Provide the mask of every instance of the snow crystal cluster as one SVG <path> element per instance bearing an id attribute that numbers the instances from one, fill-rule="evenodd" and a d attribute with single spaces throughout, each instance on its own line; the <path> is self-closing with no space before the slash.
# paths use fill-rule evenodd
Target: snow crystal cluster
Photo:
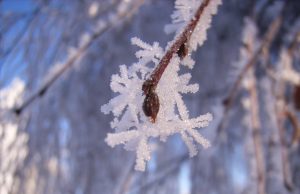
<path id="1" fill-rule="evenodd" d="M 26 146 L 28 138 L 27 134 L 19 131 L 18 126 L 16 119 L 11 115 L 10 111 L 18 102 L 24 90 L 24 82 L 17 78 L 12 81 L 11 85 L 7 86 L 7 87 L 0 90 L 0 155 L 1 160 L 0 165 L 0 186 L 1 184 L 0 193 L 3 194 L 7 194 L 12 192 L 13 185 L 15 182 L 15 175 L 17 168 L 25 158 L 27 154 L 27 146 Z"/>
<path id="2" fill-rule="evenodd" d="M 144 114 L 142 107 L 143 101 L 145 97 L 142 91 L 142 86 L 144 82 L 148 78 L 160 61 L 168 47 L 164 50 L 158 43 L 148 44 L 137 38 L 131 38 L 132 44 L 137 46 L 141 49 L 136 52 L 137 62 L 128 67 L 124 65 L 120 65 L 120 73 L 112 75 L 110 86 L 113 92 L 119 94 L 101 107 L 101 111 L 106 114 L 113 113 L 114 119 L 111 123 L 111 127 L 115 129 L 115 133 L 109 133 L 105 141 L 112 147 L 124 143 L 125 149 L 137 152 L 135 170 L 145 171 L 146 162 L 150 160 L 152 150 L 150 144 L 153 139 L 158 139 L 165 142 L 168 136 L 179 133 L 187 146 L 191 157 L 197 154 L 196 142 L 206 148 L 210 146 L 210 142 L 201 135 L 196 129 L 206 127 L 212 119 L 212 115 L 209 113 L 194 118 L 190 118 L 189 112 L 183 100 L 183 94 L 192 93 L 197 92 L 199 88 L 198 84 L 190 84 L 191 73 L 181 73 L 180 71 L 182 64 L 192 70 L 194 62 L 191 58 L 191 52 L 182 60 L 175 54 L 172 58 L 168 66 L 162 76 L 157 86 L 156 90 L 160 103 L 160 107 L 155 123 L 151 122 Z M 176 0 L 176 10 L 172 16 L 174 26 L 172 28 L 179 32 L 189 21 L 192 18 L 196 8 L 200 5 L 201 1 L 193 0 Z M 203 42 L 206 36 L 206 30 L 209 26 L 212 14 L 216 12 L 217 6 L 221 2 L 218 0 L 211 0 L 199 22 L 198 29 L 189 41 L 190 46 L 194 46 Z M 199 32 L 200 24 L 202 29 Z"/>

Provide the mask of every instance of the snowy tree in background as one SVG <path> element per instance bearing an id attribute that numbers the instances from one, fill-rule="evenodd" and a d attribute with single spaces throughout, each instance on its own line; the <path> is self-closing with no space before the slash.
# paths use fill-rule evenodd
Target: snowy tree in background
<path id="1" fill-rule="evenodd" d="M 189 84 L 191 77 L 191 73 L 180 73 L 181 65 L 186 66 L 192 70 L 195 62 L 191 57 L 191 52 L 196 50 L 197 46 L 201 46 L 206 38 L 206 31 L 210 25 L 212 15 L 216 13 L 218 5 L 221 4 L 221 0 L 206 0 L 202 1 L 186 0 L 177 0 L 175 4 L 176 9 L 172 16 L 172 24 L 166 25 L 166 32 L 176 31 L 175 39 L 169 43 L 165 50 L 159 46 L 159 42 L 154 42 L 153 45 L 148 44 L 137 38 L 132 38 L 132 44 L 142 48 L 135 53 L 139 61 L 128 68 L 124 65 L 120 66 L 120 75 L 116 74 L 112 76 L 111 83 L 111 89 L 115 92 L 120 94 L 101 107 L 102 112 L 106 114 L 112 112 L 115 117 L 110 126 L 115 129 L 116 133 L 109 133 L 105 141 L 112 147 L 119 144 L 125 144 L 126 149 L 136 151 L 137 156 L 135 170 L 145 171 L 146 161 L 150 161 L 151 149 L 149 142 L 149 138 L 158 138 L 162 141 L 166 141 L 167 137 L 176 133 L 180 134 L 183 140 L 187 146 L 191 157 L 197 155 L 197 150 L 194 141 L 206 148 L 210 146 L 209 141 L 202 136 L 196 129 L 206 127 L 212 119 L 212 115 L 209 113 L 194 118 L 190 118 L 189 112 L 182 98 L 182 94 L 198 92 L 199 84 Z M 149 81 L 152 82 L 160 71 L 159 69 L 164 63 L 164 61 L 168 61 L 161 77 L 153 88 L 150 89 L 154 97 L 149 97 L 143 86 Z M 151 115 L 150 120 L 145 114 L 145 107 L 147 102 L 150 102 L 150 106 L 157 106 L 155 116 Z M 153 90 L 157 90 L 157 95 Z M 143 105 L 143 103 L 146 94 L 146 98 Z"/>
<path id="2" fill-rule="evenodd" d="M 17 169 L 23 162 L 27 154 L 27 145 L 28 138 L 27 134 L 19 130 L 19 126 L 18 121 L 14 114 L 10 111 L 14 106 L 22 101 L 22 95 L 25 88 L 24 82 L 18 78 L 15 78 L 9 86 L 0 90 L 0 156 L 1 160 L 0 165 L 0 186 L 1 184 L 0 193 L 3 194 L 8 194 L 12 192 L 16 184 L 16 180 L 15 175 Z"/>

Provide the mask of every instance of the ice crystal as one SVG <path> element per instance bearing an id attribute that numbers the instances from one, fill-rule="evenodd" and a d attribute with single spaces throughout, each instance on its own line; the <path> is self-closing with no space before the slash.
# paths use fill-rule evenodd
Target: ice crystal
<path id="1" fill-rule="evenodd" d="M 169 24 L 165 26 L 165 32 L 167 33 L 171 33 L 181 29 L 187 24 L 193 16 L 196 11 L 196 10 L 202 2 L 202 0 L 177 0 L 175 3 L 175 10 L 171 16 L 172 20 L 172 24 Z"/>

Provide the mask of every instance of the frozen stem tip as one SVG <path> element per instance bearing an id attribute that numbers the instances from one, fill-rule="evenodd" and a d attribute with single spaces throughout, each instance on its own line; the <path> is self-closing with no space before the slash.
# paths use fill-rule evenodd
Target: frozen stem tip
<path id="1" fill-rule="evenodd" d="M 145 98 L 143 104 L 143 110 L 144 114 L 148 117 L 150 117 L 150 121 L 153 123 L 155 123 L 157 115 L 159 111 L 160 104 L 159 102 L 159 98 L 156 92 L 155 93 L 156 86 L 151 79 L 145 81 L 142 87 L 142 89 L 145 95 Z"/>

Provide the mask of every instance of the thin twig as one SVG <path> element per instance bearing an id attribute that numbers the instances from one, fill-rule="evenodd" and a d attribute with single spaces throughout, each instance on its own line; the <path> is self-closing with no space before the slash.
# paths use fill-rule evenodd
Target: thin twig
<path id="1" fill-rule="evenodd" d="M 84 56 L 86 52 L 91 46 L 94 41 L 95 40 L 100 37 L 103 33 L 107 31 L 111 28 L 117 25 L 117 23 L 122 20 L 130 18 L 135 12 L 142 4 L 143 0 L 139 0 L 134 3 L 133 2 L 134 6 L 129 12 L 128 10 L 124 10 L 121 12 L 117 14 L 118 22 L 113 21 L 109 23 L 103 28 L 91 35 L 91 37 L 89 41 L 81 47 L 80 47 L 75 55 L 74 55 L 63 64 L 61 68 L 52 75 L 34 92 L 19 106 L 14 109 L 14 111 L 17 115 L 21 114 L 23 110 L 27 107 L 34 101 L 38 98 L 42 97 L 53 84 L 55 82 L 69 69 L 74 66 L 74 65 L 76 61 Z"/>
<path id="2" fill-rule="evenodd" d="M 284 132 L 287 130 L 283 127 L 283 123 L 280 124 L 282 124 L 280 128 L 280 138 L 282 150 L 281 153 L 284 182 L 286 188 L 291 191 L 294 187 L 292 179 L 291 168 L 290 170 L 290 165 L 287 148 L 288 146 L 286 142 L 284 136 Z M 294 112 L 286 107 L 284 113 L 284 117 L 285 117 L 290 120 L 291 123 L 294 129 L 293 137 L 292 141 L 292 145 L 295 145 L 298 140 L 299 142 L 300 134 L 300 124 L 297 117 Z"/>
<path id="3" fill-rule="evenodd" d="M 252 133 L 252 137 L 254 145 L 255 153 L 256 166 L 258 190 L 258 194 L 264 194 L 266 190 L 265 171 L 265 163 L 263 153 L 263 148 L 261 134 L 261 129 L 260 131 L 261 126 L 259 118 L 259 114 L 258 101 L 256 83 L 256 78 L 254 74 L 253 76 L 253 84 L 252 84 L 250 89 L 249 89 L 251 105 L 251 113 Z"/>
<path id="4" fill-rule="evenodd" d="M 292 139 L 292 143 L 290 144 L 294 145 L 298 144 L 300 140 L 300 123 L 298 119 L 296 114 L 291 110 L 290 109 L 286 109 L 285 112 L 286 117 L 291 123 L 294 129 L 292 130 L 294 130 Z"/>
<path id="5" fill-rule="evenodd" d="M 284 126 L 284 122 L 289 113 L 288 112 L 290 111 L 285 110 L 283 111 L 278 109 L 279 107 L 277 109 L 277 119 L 279 134 L 281 149 L 281 153 L 282 170 L 283 182 L 286 188 L 291 191 L 293 188 L 293 184 L 292 177 L 290 169 L 287 146 L 284 136 L 285 136 L 284 133 L 286 130 Z"/>

